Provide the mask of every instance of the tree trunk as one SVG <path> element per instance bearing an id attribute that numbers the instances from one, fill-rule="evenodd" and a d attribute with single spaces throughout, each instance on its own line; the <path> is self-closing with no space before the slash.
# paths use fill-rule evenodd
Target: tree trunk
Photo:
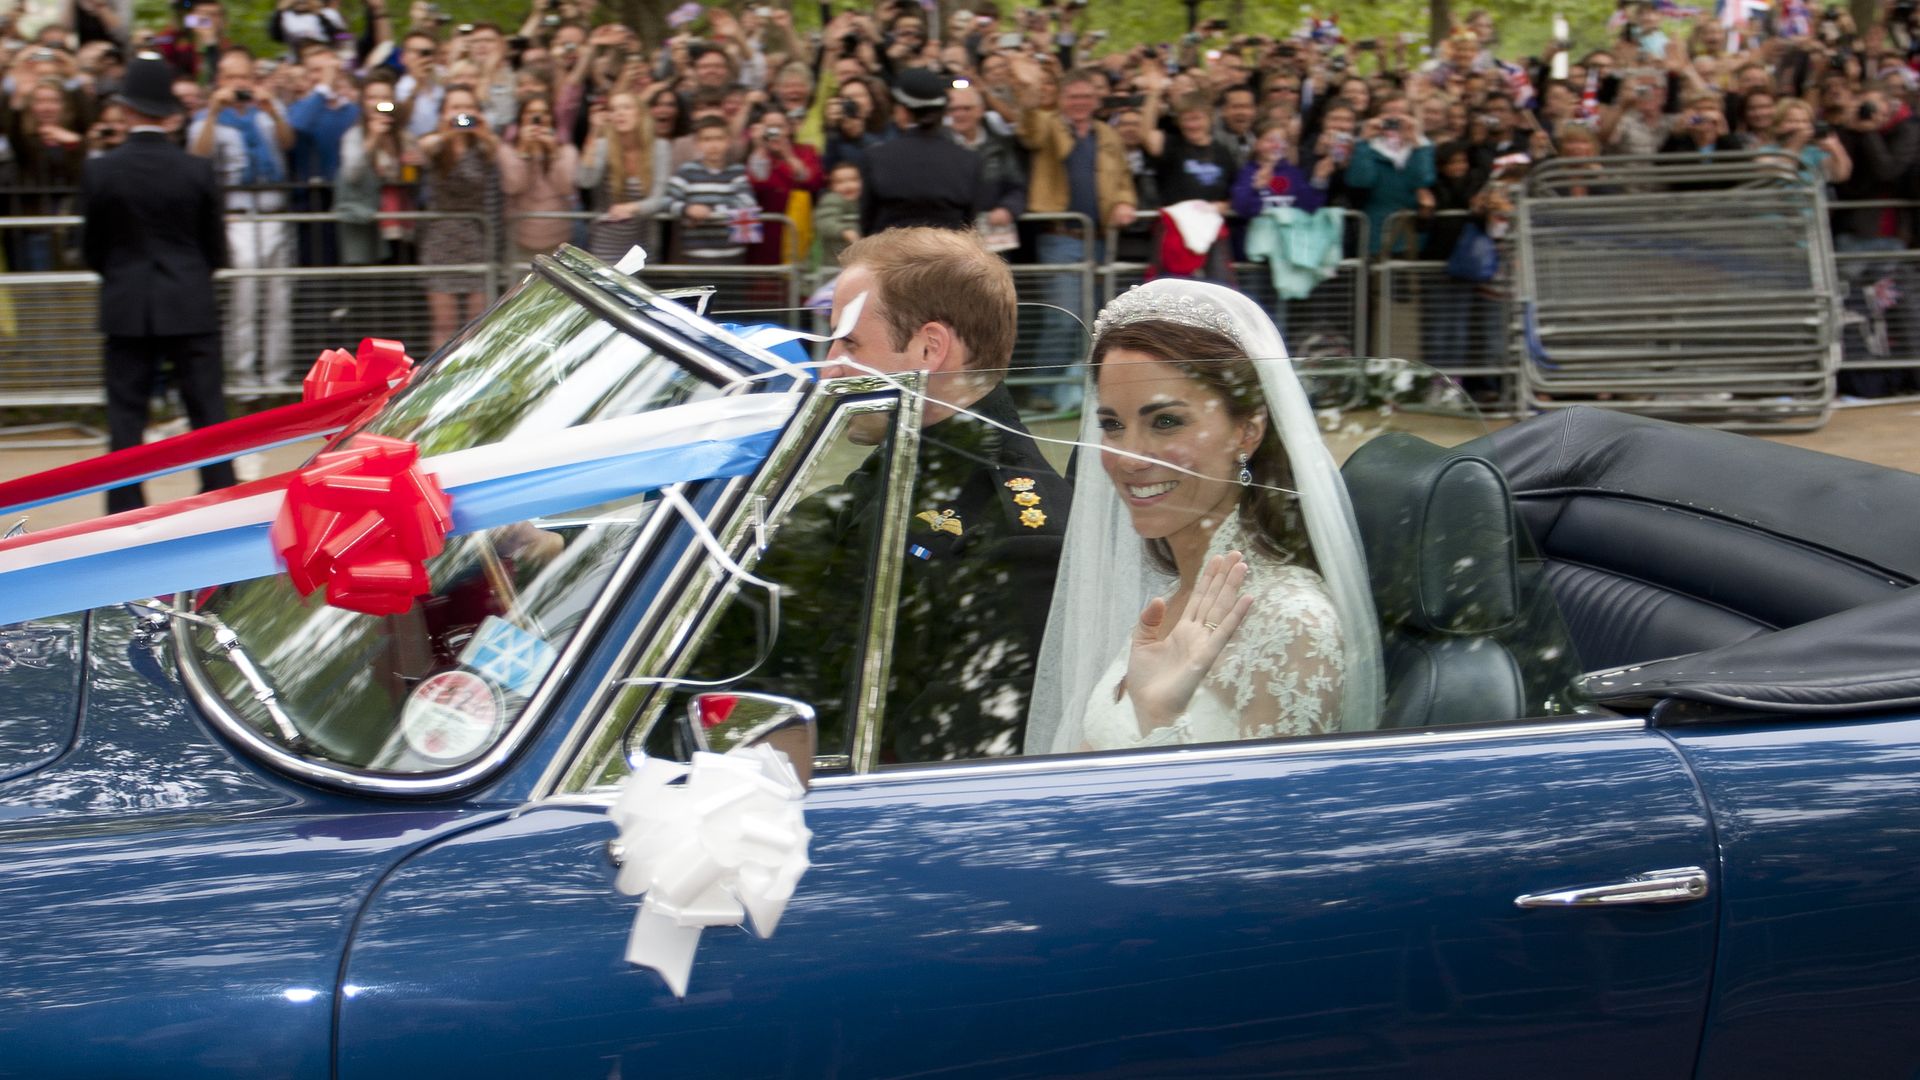
<path id="1" fill-rule="evenodd" d="M 1444 58 L 1444 48 L 1446 40 L 1452 31 L 1452 19 L 1449 0 L 1429 0 L 1429 43 L 1432 49 L 1432 55 L 1437 58 Z M 1870 4 L 1874 0 L 1865 0 Z"/>
<path id="2" fill-rule="evenodd" d="M 613 7 L 619 21 L 634 29 L 649 50 L 656 49 L 670 36 L 665 17 L 671 5 L 662 0 L 617 0 Z"/>

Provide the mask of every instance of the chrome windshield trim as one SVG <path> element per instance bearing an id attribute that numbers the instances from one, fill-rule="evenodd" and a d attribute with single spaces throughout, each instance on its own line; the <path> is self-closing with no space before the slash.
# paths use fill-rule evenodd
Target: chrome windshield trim
<path id="1" fill-rule="evenodd" d="M 1279 742 L 1225 744 L 1181 750 L 1123 751 L 1039 757 L 982 759 L 968 763 L 946 763 L 895 768 L 877 772 L 824 775 L 816 771 L 810 784 L 813 791 L 902 783 L 1049 773 L 1076 773 L 1186 764 L 1297 756 L 1314 753 L 1355 752 L 1422 747 L 1445 747 L 1571 733 L 1648 731 L 1646 719 L 1621 717 L 1580 719 L 1449 730 L 1439 729 L 1326 737 Z M 604 785 L 549 798 L 546 802 L 598 806 L 610 805 L 618 793 L 618 785 Z"/>
<path id="2" fill-rule="evenodd" d="M 1460 745 L 1574 732 L 1646 731 L 1648 722 L 1642 718 L 1608 718 L 1560 721 L 1462 729 L 1421 729 L 1388 733 L 1382 732 L 1278 742 L 1257 742 L 1135 752 L 1119 751 L 1009 759 L 983 759 L 970 763 L 943 763 L 897 767 L 869 773 L 826 775 L 814 774 L 813 789 L 843 787 L 876 781 L 885 783 L 1069 771 L 1120 769 L 1181 763 L 1238 760 L 1317 753 Z"/>
<path id="3" fill-rule="evenodd" d="M 916 480 L 923 401 L 917 374 L 903 380 L 908 391 L 900 399 L 891 459 L 887 464 L 887 489 L 871 589 L 860 685 L 851 720 L 853 726 L 852 769 L 861 774 L 877 771 L 883 740 L 884 709 L 903 566 L 906 530 L 913 488 Z"/>
<path id="4" fill-rule="evenodd" d="M 704 640 L 720 607 L 715 598 L 728 584 L 723 575 L 713 573 L 707 553 L 695 544 L 682 554 L 666 581 L 619 650 L 609 670 L 615 674 L 589 700 L 575 731 L 536 783 L 535 795 L 588 790 L 614 754 L 626 743 L 628 727 L 656 723 L 671 689 L 618 684 L 622 676 L 643 669 L 657 669 L 666 677 L 681 674 L 695 649 Z M 855 414 L 895 411 L 894 387 L 862 378 L 818 382 L 752 481 L 739 481 L 709 523 L 723 547 L 749 569 L 757 562 L 759 551 L 741 552 L 749 533 L 758 529 L 754 507 L 760 504 L 777 523 L 797 496 L 797 474 L 823 441 Z M 885 400 L 848 402 L 842 398 L 877 391 L 890 394 Z"/>
<path id="5" fill-rule="evenodd" d="M 722 385 L 738 384 L 750 373 L 715 356 L 703 346 L 666 327 L 659 321 L 665 310 L 643 310 L 621 303 L 579 269 L 546 255 L 537 255 L 532 262 L 533 270 L 553 284 L 568 296 L 618 328 L 658 350 L 677 354 L 701 375 Z M 636 285 L 636 294 L 645 299 L 647 294 Z M 661 308 L 673 302 L 661 298 Z"/>

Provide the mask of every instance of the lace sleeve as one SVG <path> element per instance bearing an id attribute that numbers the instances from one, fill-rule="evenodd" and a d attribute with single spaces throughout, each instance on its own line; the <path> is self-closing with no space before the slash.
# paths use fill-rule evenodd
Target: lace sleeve
<path id="1" fill-rule="evenodd" d="M 1202 712 L 1220 712 L 1209 735 L 1216 739 L 1254 739 L 1321 734 L 1340 728 L 1340 698 L 1345 676 L 1345 655 L 1339 622 L 1330 597 L 1319 576 L 1302 567 L 1277 567 L 1256 592 L 1253 606 L 1232 642 L 1214 666 L 1189 714 L 1197 722 Z"/>

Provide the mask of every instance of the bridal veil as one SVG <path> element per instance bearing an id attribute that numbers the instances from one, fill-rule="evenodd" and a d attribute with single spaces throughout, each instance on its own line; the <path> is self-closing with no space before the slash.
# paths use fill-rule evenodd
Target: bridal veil
<path id="1" fill-rule="evenodd" d="M 1379 633 L 1362 549 L 1344 482 L 1320 434 L 1315 415 L 1273 321 L 1252 300 L 1228 288 L 1204 282 L 1163 278 L 1120 295 L 1102 311 L 1093 335 L 1114 324 L 1160 319 L 1226 332 L 1252 357 L 1269 414 L 1290 460 L 1309 540 L 1341 625 L 1346 657 L 1340 728 L 1365 731 L 1377 725 L 1382 694 Z M 1088 369 L 1087 406 L 1081 423 L 1073 502 L 1034 690 L 1025 749 L 1028 754 L 1072 752 L 1082 745 L 1082 718 L 1086 703 L 1105 670 L 1122 651 L 1146 601 L 1169 590 L 1173 580 L 1153 567 L 1126 509 L 1102 467 L 1093 370 Z"/>

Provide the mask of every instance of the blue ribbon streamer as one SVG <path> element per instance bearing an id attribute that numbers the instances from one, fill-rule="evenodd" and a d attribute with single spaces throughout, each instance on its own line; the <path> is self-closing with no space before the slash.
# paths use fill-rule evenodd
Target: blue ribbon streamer
<path id="1" fill-rule="evenodd" d="M 32 566 L 0 574 L 0 626 L 164 594 L 194 590 L 272 575 L 284 569 L 270 540 L 270 524 L 258 524 Z M 453 503 L 453 536 L 633 496 L 681 482 L 749 475 L 767 456 L 780 432 L 773 430 L 730 440 L 713 440 L 643 451 L 459 486 L 448 491 Z"/>

